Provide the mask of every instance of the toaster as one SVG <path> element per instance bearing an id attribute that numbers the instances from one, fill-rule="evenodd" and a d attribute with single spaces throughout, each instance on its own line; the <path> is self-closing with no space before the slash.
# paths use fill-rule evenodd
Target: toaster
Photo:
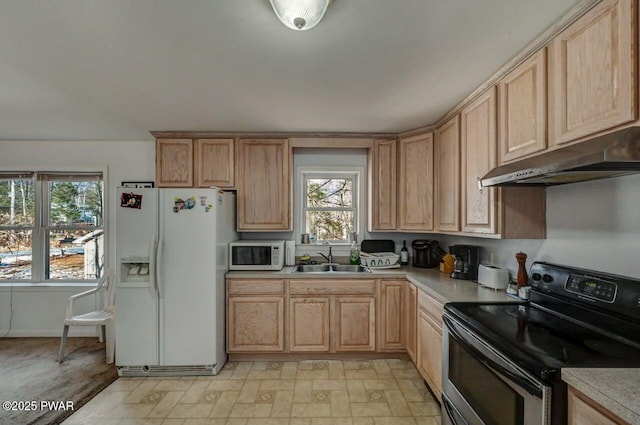
<path id="1" fill-rule="evenodd" d="M 478 283 L 484 286 L 495 289 L 505 289 L 508 287 L 509 279 L 509 270 L 490 265 L 486 265 L 480 264 L 478 267 Z"/>

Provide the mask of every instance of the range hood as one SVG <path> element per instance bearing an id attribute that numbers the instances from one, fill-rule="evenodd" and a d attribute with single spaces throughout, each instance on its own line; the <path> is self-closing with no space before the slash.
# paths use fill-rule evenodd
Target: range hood
<path id="1" fill-rule="evenodd" d="M 564 184 L 624 175 L 636 173 L 640 173 L 640 127 L 630 127 L 606 135 L 553 151 L 504 165 L 493 169 L 480 180 L 483 187 L 494 186 L 511 186 L 534 185 L 544 186 Z"/>

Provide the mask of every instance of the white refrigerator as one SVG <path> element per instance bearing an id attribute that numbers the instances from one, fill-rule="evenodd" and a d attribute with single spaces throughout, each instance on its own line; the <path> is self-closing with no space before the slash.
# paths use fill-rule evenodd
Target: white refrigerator
<path id="1" fill-rule="evenodd" d="M 190 189 L 118 188 L 116 195 L 116 236 L 117 280 L 115 310 L 116 352 L 116 365 L 120 376 L 216 375 L 226 362 L 225 333 L 225 274 L 228 269 L 228 243 L 239 238 L 236 232 L 235 194 L 214 189 Z"/>

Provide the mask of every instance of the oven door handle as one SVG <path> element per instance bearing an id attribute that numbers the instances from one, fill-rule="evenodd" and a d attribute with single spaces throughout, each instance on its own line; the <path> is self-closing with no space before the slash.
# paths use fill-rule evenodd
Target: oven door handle
<path id="1" fill-rule="evenodd" d="M 537 382 L 532 380 L 525 376 L 517 375 L 498 363 L 484 355 L 476 348 L 469 344 L 465 343 L 465 339 L 460 334 L 456 328 L 457 324 L 453 323 L 451 319 L 445 316 L 444 315 L 443 319 L 450 334 L 451 334 L 475 354 L 478 361 L 479 361 L 489 368 L 497 371 L 504 375 L 531 394 L 539 398 L 543 398 L 543 391 L 541 387 Z M 474 339 L 486 349 L 498 357 L 503 359 L 508 363 L 508 360 L 503 358 L 498 352 L 483 341 L 471 335 Z"/>
<path id="2" fill-rule="evenodd" d="M 443 397 L 442 402 L 446 413 L 450 422 L 454 425 L 468 425 L 468 424 L 455 409 L 447 399 Z M 459 422 L 457 418 L 461 419 Z"/>

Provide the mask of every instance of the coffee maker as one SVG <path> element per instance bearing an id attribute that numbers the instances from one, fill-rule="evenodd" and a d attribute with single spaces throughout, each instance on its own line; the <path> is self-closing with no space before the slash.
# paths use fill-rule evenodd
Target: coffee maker
<path id="1" fill-rule="evenodd" d="M 413 255 L 413 267 L 430 268 L 438 267 L 442 258 L 446 253 L 439 245 L 438 240 L 427 240 L 421 239 L 412 241 Z"/>
<path id="2" fill-rule="evenodd" d="M 449 252 L 455 257 L 454 270 L 451 275 L 451 278 L 477 281 L 478 275 L 478 268 L 480 261 L 480 247 L 471 245 L 453 245 L 449 247 Z"/>

